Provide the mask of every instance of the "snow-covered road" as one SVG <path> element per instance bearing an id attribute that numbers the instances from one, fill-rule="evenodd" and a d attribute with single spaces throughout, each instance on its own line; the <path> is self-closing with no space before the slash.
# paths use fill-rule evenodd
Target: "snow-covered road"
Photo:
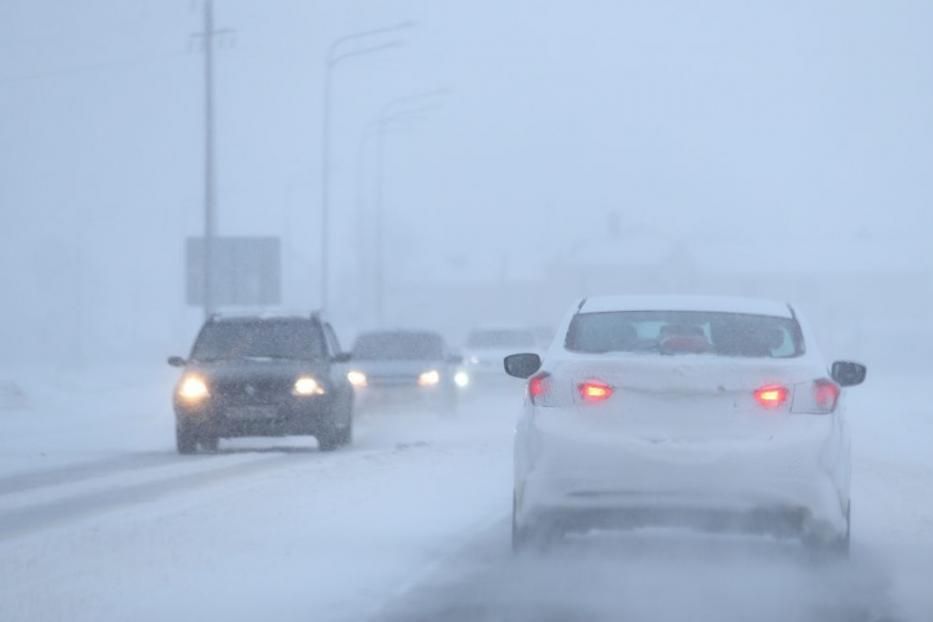
<path id="1" fill-rule="evenodd" d="M 850 396 L 856 442 L 853 562 L 844 566 L 814 563 L 781 546 L 662 534 L 578 543 L 545 559 L 512 559 L 507 547 L 512 425 L 518 397 L 479 399 L 449 418 L 417 413 L 372 415 L 361 420 L 353 448 L 322 455 L 310 439 L 228 441 L 217 455 L 175 456 L 166 388 L 171 380 L 138 382 L 149 375 L 115 370 L 89 378 L 57 378 L 55 387 L 22 381 L 30 400 L 28 410 L 0 413 L 8 423 L 0 451 L 0 621 L 221 619 L 332 620 L 661 620 L 932 620 L 933 614 L 933 456 L 928 450 L 933 424 L 916 389 L 924 385 L 915 377 L 877 376 Z"/>

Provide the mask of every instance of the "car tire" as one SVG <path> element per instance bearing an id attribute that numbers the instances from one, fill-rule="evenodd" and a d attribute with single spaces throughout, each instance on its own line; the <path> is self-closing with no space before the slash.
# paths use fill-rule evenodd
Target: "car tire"
<path id="1" fill-rule="evenodd" d="M 199 444 L 202 449 L 206 451 L 216 452 L 219 447 L 219 438 L 216 436 L 204 436 L 199 439 Z"/>
<path id="2" fill-rule="evenodd" d="M 333 403 L 324 423 L 325 428 L 316 437 L 321 451 L 332 451 L 343 445 L 347 445 L 352 441 L 353 409 L 352 396 L 351 398 Z M 338 423 L 342 418 L 348 422 L 342 428 Z"/>
<path id="3" fill-rule="evenodd" d="M 554 540 L 554 533 L 541 525 L 531 522 L 521 526 L 517 519 L 517 506 L 516 497 L 513 493 L 513 506 L 511 526 L 511 545 L 513 554 L 521 554 L 529 552 L 537 552 L 542 553 L 547 552 Z"/>
<path id="4" fill-rule="evenodd" d="M 529 531 L 528 527 L 519 527 L 513 514 L 511 533 L 511 546 L 513 554 L 518 554 L 523 553 L 530 549 L 531 538 L 529 536 Z"/>
<path id="5" fill-rule="evenodd" d="M 845 533 L 833 542 L 831 548 L 832 553 L 836 556 L 843 559 L 848 559 L 851 548 L 851 499 L 847 505 L 845 518 L 846 522 Z"/>
<path id="6" fill-rule="evenodd" d="M 353 415 L 352 410 L 347 417 L 347 422 L 344 428 L 339 431 L 339 445 L 347 446 L 351 444 L 353 440 Z"/>
<path id="7" fill-rule="evenodd" d="M 851 545 L 851 500 L 847 507 L 845 517 L 846 523 L 845 532 L 836 536 L 819 538 L 815 537 L 804 538 L 804 543 L 808 549 L 819 557 L 834 560 L 845 560 L 849 558 Z"/>
<path id="8" fill-rule="evenodd" d="M 336 450 L 340 445 L 338 431 L 334 428 L 333 428 L 324 432 L 320 433 L 316 436 L 320 451 L 329 452 Z"/>
<path id="9" fill-rule="evenodd" d="M 317 433 L 316 436 L 318 442 L 319 450 L 325 452 L 330 452 L 335 450 L 341 445 L 341 430 L 338 428 L 334 417 L 330 416 L 323 424 L 324 428 Z"/>
<path id="10" fill-rule="evenodd" d="M 197 439 L 193 431 L 185 425 L 176 425 L 176 444 L 177 452 L 182 455 L 187 455 L 195 453 L 197 449 Z"/>

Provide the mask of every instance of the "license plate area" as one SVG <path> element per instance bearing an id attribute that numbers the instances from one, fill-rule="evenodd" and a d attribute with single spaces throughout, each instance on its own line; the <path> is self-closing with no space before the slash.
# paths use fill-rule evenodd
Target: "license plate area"
<path id="1" fill-rule="evenodd" d="M 275 419 L 277 416 L 277 409 L 273 406 L 243 406 L 229 407 L 226 411 L 226 418 L 234 420 L 262 420 Z"/>

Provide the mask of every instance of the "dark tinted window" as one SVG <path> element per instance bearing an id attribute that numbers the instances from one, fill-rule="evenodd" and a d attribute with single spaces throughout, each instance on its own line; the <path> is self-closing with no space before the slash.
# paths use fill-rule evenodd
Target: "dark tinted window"
<path id="1" fill-rule="evenodd" d="M 204 326 L 195 344 L 191 357 L 196 360 L 208 360 L 246 357 L 299 359 L 306 360 L 322 358 L 324 351 L 320 330 L 316 324 L 309 320 L 291 319 L 279 320 L 244 320 L 211 322 Z"/>
<path id="2" fill-rule="evenodd" d="M 408 332 L 388 332 L 384 333 L 369 333 L 361 335 L 354 344 L 353 355 L 354 359 L 371 360 L 441 360 L 444 356 L 444 341 L 439 335 L 432 333 Z"/>
<path id="3" fill-rule="evenodd" d="M 681 311 L 639 311 L 635 312 L 610 312 L 577 314 L 571 322 L 565 343 L 568 350 L 594 353 L 611 352 L 651 352 L 663 354 L 711 354 L 723 356 L 784 358 L 798 356 L 805 352 L 800 327 L 794 319 L 759 315 Z"/>
<path id="4" fill-rule="evenodd" d="M 481 330 L 477 331 L 473 331 L 468 337 L 466 346 L 471 348 L 506 349 L 530 349 L 536 347 L 536 340 L 535 336 L 531 331 L 511 330 Z"/>

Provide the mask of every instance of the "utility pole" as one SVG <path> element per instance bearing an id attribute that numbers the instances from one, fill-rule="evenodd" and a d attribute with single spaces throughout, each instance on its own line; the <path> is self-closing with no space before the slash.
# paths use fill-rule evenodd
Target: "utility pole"
<path id="1" fill-rule="evenodd" d="M 215 35 L 213 27 L 213 0 L 204 0 L 204 124 L 204 234 L 203 256 L 204 264 L 204 313 L 206 319 L 214 312 L 213 283 L 213 271 L 214 239 L 216 232 L 215 199 L 214 136 L 214 95 L 213 72 L 213 39 Z"/>
<path id="2" fill-rule="evenodd" d="M 203 31 L 194 36 L 202 40 L 204 56 L 203 76 L 204 86 L 204 185 L 203 244 L 203 308 L 206 319 L 214 312 L 215 306 L 213 274 L 216 228 L 215 158 L 214 153 L 214 86 L 213 55 L 215 38 L 233 32 L 229 30 L 215 30 L 213 18 L 213 0 L 203 0 Z"/>

